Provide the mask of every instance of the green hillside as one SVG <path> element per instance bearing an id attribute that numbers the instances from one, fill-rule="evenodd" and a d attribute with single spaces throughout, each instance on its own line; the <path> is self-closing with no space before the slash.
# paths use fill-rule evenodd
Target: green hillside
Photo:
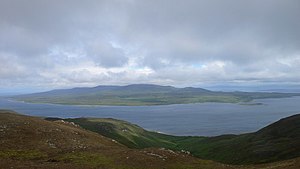
<path id="1" fill-rule="evenodd" d="M 213 160 L 225 163 L 234 164 L 247 164 L 271 162 L 294 158 L 300 156 L 300 115 L 295 115 L 290 117 L 283 119 L 264 128 L 254 133 L 238 135 L 225 135 L 214 137 L 199 137 L 177 136 L 173 136 L 147 131 L 137 126 L 124 121 L 109 119 L 84 118 L 76 119 L 64 119 L 64 120 L 75 123 L 86 129 L 116 140 L 121 143 L 131 148 L 138 148 L 138 149 L 150 147 L 162 147 L 179 151 L 188 151 L 195 156 L 200 158 Z"/>
<path id="2" fill-rule="evenodd" d="M 76 169 L 160 169 L 250 169 L 258 168 L 263 169 L 297 169 L 300 167 L 299 146 L 299 115 L 294 116 L 284 119 L 265 128 L 255 133 L 239 136 L 223 136 L 210 138 L 200 137 L 179 137 L 164 135 L 144 130 L 137 126 L 123 121 L 111 119 L 70 119 L 64 120 L 56 118 L 49 118 L 47 121 L 40 118 L 21 115 L 11 111 L 5 110 L 0 110 L 0 168 L 29 169 L 65 169 L 69 168 Z M 202 159 L 194 157 L 188 153 L 188 149 L 195 149 L 194 153 L 202 151 L 198 156 L 202 155 L 220 161 L 221 154 L 231 155 L 237 153 L 242 156 L 236 162 L 237 164 L 246 159 L 246 163 L 267 162 L 265 152 L 275 151 L 276 152 L 267 154 L 270 161 L 278 161 L 272 163 L 244 165 L 230 165 Z M 253 153 L 263 154 L 253 158 Z M 129 148 L 121 144 L 121 142 L 134 148 Z M 245 144 L 245 150 L 241 149 L 241 144 Z M 244 136 L 250 137 L 245 140 Z M 166 147 L 170 148 L 161 148 L 161 146 Z M 271 146 L 278 149 L 270 148 Z"/>
<path id="3" fill-rule="evenodd" d="M 60 120 L 53 122 L 44 120 L 40 118 L 21 115 L 11 111 L 4 110 L 0 110 L 0 169 L 6 169 L 10 168 L 19 169 L 94 169 L 158 169 L 162 168 L 169 169 L 197 169 L 201 168 L 206 169 L 229 169 L 234 167 L 229 166 L 225 166 L 219 163 L 200 159 L 190 156 L 184 153 L 155 148 L 151 148 L 139 150 L 135 149 L 130 149 L 109 138 L 103 136 L 97 133 L 85 130 L 75 124 Z"/>
<path id="4" fill-rule="evenodd" d="M 230 103 L 246 102 L 254 99 L 271 98 L 279 98 L 284 97 L 299 96 L 299 93 L 277 93 L 255 92 L 219 92 L 207 90 L 206 89 L 189 87 L 183 88 L 177 88 L 170 86 L 164 86 L 145 84 L 135 84 L 137 85 L 119 86 L 100 86 L 89 88 L 79 88 L 55 90 L 46 92 L 23 95 L 11 97 L 14 99 L 27 102 L 42 103 L 67 104 L 78 105 L 106 105 L 129 106 L 152 105 L 184 104 L 191 103 L 215 102 Z"/>

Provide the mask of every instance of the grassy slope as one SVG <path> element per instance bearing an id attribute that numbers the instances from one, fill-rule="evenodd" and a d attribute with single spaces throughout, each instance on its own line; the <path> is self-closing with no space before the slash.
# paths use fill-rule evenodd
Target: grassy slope
<path id="1" fill-rule="evenodd" d="M 127 148 L 103 136 L 91 131 L 85 130 L 80 127 L 68 122 L 63 122 L 57 119 L 53 122 L 43 120 L 38 118 L 20 115 L 10 111 L 0 110 L 0 168 L 17 168 L 21 169 L 42 168 L 64 169 L 67 168 L 78 169 L 82 168 L 89 169 L 93 168 L 118 169 L 158 169 L 162 168 L 179 169 L 228 169 L 232 168 L 239 169 L 252 169 L 256 168 L 267 169 L 279 169 L 283 168 L 296 169 L 300 168 L 300 158 L 268 164 L 257 165 L 239 166 L 225 165 L 211 161 L 197 159 L 186 154 L 174 151 L 164 149 L 150 148 L 140 150 Z M 122 122 L 109 119 L 105 121 L 108 123 L 114 123 L 118 124 Z M 165 135 L 160 135 L 162 138 L 166 137 L 170 139 L 173 138 Z M 132 131 L 138 126 L 133 126 Z M 126 122 L 122 128 L 126 127 Z"/>
<path id="2" fill-rule="evenodd" d="M 219 161 L 224 163 L 237 164 L 243 164 L 262 163 L 289 159 L 300 156 L 300 115 L 296 115 L 281 120 L 254 133 L 239 135 L 226 135 L 215 137 L 190 137 L 182 136 L 182 137 L 166 135 L 147 131 L 135 125 L 123 121 L 111 119 L 87 119 L 83 118 L 77 119 L 65 119 L 68 121 L 72 121 L 86 129 L 99 133 L 102 135 L 112 138 L 125 145 L 131 148 L 162 147 L 175 150 L 185 150 L 190 151 L 193 155 L 201 158 Z"/>
<path id="3" fill-rule="evenodd" d="M 88 168 L 139 169 L 151 169 L 166 168 L 175 169 L 196 168 L 219 169 L 233 168 L 230 166 L 226 166 L 215 162 L 198 159 L 183 153 L 169 151 L 161 149 L 150 148 L 140 150 L 130 149 L 108 138 L 93 132 L 81 128 L 70 123 L 59 121 L 52 122 L 43 120 L 43 119 L 16 114 L 10 111 L 0 110 L 0 168 L 18 168 L 22 169 L 37 168 L 84 168 Z"/>
<path id="4" fill-rule="evenodd" d="M 283 160 L 292 158 L 300 156 L 300 115 L 296 115 L 283 119 L 260 130 L 254 133 L 240 135 L 234 136 L 223 136 L 215 137 L 199 140 L 194 138 L 183 140 L 179 143 L 185 147 L 183 148 L 189 149 L 189 147 L 192 147 L 191 151 L 198 157 L 204 157 L 207 159 L 213 159 L 218 161 L 223 162 L 234 164 L 238 164 L 261 163 L 266 162 Z"/>
<path id="5" fill-rule="evenodd" d="M 264 93 L 256 92 L 252 93 L 244 92 L 215 92 L 199 88 L 177 88 L 169 86 L 147 85 L 131 85 L 127 86 L 100 86 L 92 88 L 78 88 L 62 90 L 56 90 L 47 92 L 17 96 L 13 98 L 21 101 L 45 103 L 66 104 L 89 105 L 124 105 L 128 106 L 151 105 L 181 104 L 190 103 L 216 102 L 233 103 L 248 101 L 261 98 L 272 98 L 296 96 L 300 94 L 284 93 Z"/>

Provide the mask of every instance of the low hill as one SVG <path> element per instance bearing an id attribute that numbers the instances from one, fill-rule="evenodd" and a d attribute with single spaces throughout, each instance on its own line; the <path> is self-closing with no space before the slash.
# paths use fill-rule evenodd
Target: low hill
<path id="1" fill-rule="evenodd" d="M 85 105 L 123 105 L 127 106 L 152 105 L 180 104 L 210 102 L 218 102 L 233 103 L 249 101 L 255 99 L 300 96 L 300 93 L 284 93 L 250 92 L 219 92 L 207 90 L 206 89 L 189 87 L 183 88 L 177 88 L 170 86 L 164 86 L 148 84 L 132 84 L 134 85 L 120 86 L 99 86 L 88 88 L 59 89 L 46 92 L 23 95 L 11 97 L 14 99 L 22 101 L 40 103 L 68 104 Z"/>
<path id="2" fill-rule="evenodd" d="M 158 133 L 145 130 L 137 125 L 135 125 L 125 121 L 108 118 L 76 118 L 74 119 L 63 119 L 64 121 L 73 122 L 79 125 L 83 128 L 100 134 L 107 137 L 114 139 L 130 148 L 136 148 L 138 149 L 152 147 L 157 147 L 172 148 L 177 145 L 170 140 L 174 139 L 178 139 L 180 137 L 174 136 L 166 135 Z M 56 118 L 46 118 L 46 120 L 52 121 L 63 120 Z M 181 137 L 184 138 L 186 137 Z"/>
<path id="3" fill-rule="evenodd" d="M 225 135 L 214 137 L 199 137 L 177 136 L 173 136 L 147 131 L 137 126 L 124 121 L 109 119 L 83 118 L 75 119 L 63 119 L 65 120 L 79 125 L 84 128 L 101 134 L 107 137 L 112 138 L 125 145 L 132 148 L 162 147 L 178 151 L 183 150 L 191 152 L 191 154 L 197 157 L 218 161 L 223 163 L 236 164 L 254 164 L 278 161 L 300 157 L 300 114 L 280 120 L 254 133 L 251 133 L 239 135 Z"/>

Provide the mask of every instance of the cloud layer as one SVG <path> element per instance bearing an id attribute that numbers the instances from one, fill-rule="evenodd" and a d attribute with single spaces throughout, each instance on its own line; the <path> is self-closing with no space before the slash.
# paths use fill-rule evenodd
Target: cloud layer
<path id="1" fill-rule="evenodd" d="M 12 86 L 39 87 L 49 88 L 79 86 L 90 86 L 104 84 L 152 83 L 168 85 L 185 86 L 191 86 L 207 84 L 243 83 L 248 84 L 277 83 L 300 84 L 300 24 L 299 20 L 300 12 L 300 0 L 253 0 L 249 1 L 231 0 L 226 1 L 218 0 L 163 0 L 144 1 L 140 0 L 89 0 L 84 2 L 79 0 L 53 0 L 49 1 L 31 0 L 27 1 L 17 0 L 1 0 L 0 5 L 0 87 Z"/>

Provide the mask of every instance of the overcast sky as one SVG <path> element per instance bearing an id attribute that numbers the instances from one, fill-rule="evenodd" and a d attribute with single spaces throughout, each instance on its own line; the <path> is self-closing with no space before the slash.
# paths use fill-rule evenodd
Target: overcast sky
<path id="1" fill-rule="evenodd" d="M 64 88 L 79 86 L 114 85 L 120 85 L 138 83 L 149 83 L 165 85 L 187 86 L 226 85 L 230 84 L 245 85 L 300 85 L 300 0 L 294 0 L 128 0 L 28 0 L 0 0 L 0 90 L 17 90 Z"/>

